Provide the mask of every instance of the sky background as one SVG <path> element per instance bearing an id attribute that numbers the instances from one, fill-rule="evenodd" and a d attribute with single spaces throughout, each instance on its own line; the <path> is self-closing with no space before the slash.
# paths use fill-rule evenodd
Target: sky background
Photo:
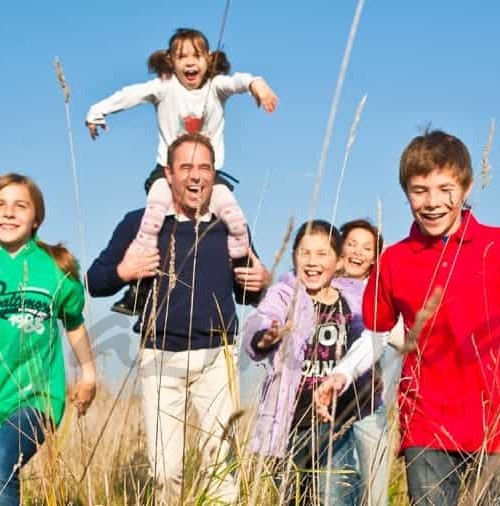
<path id="1" fill-rule="evenodd" d="M 39 235 L 48 242 L 64 241 L 86 268 L 107 242 L 115 225 L 128 210 L 144 206 L 143 181 L 155 164 L 157 137 L 154 110 L 149 104 L 108 117 L 109 130 L 93 143 L 83 123 L 89 106 L 125 85 L 148 80 L 146 57 L 156 49 L 164 48 L 177 27 L 195 27 L 204 32 L 215 50 L 225 5 L 223 0 L 159 1 L 29 1 L 4 3 L 0 19 L 0 63 L 1 73 L 0 172 L 15 171 L 30 175 L 43 188 L 48 215 Z M 459 136 L 469 146 L 476 171 L 476 186 L 470 201 L 478 217 L 486 223 L 499 224 L 500 179 L 497 175 L 500 139 L 491 148 L 492 179 L 486 190 L 480 190 L 479 165 L 491 118 L 499 118 L 500 62 L 500 4 L 495 0 L 480 1 L 451 0 L 411 2 L 366 0 L 342 94 L 314 217 L 330 219 L 350 125 L 361 96 L 368 95 L 346 171 L 335 224 L 363 216 L 377 222 L 377 198 L 382 204 L 382 230 L 388 243 L 401 239 L 409 229 L 410 213 L 398 183 L 398 159 L 405 145 L 428 124 Z M 338 72 L 356 5 L 355 0 L 294 2 L 279 0 L 232 0 L 222 42 L 234 70 L 264 76 L 281 99 L 277 111 L 271 116 L 256 108 L 250 96 L 235 96 L 226 104 L 226 170 L 242 181 L 235 192 L 252 225 L 255 244 L 263 261 L 270 266 L 292 215 L 297 226 L 309 216 L 313 185 Z M 137 350 L 137 338 L 129 335 L 130 319 L 107 312 L 114 299 L 91 300 L 89 324 L 106 379 L 119 385 Z M 54 70 L 54 58 L 59 55 L 71 93 L 70 110 L 81 201 L 79 209 L 75 196 L 64 103 Z M 278 271 L 290 268 L 290 252 L 286 253 Z M 84 242 L 80 240 L 79 226 L 83 226 Z"/>

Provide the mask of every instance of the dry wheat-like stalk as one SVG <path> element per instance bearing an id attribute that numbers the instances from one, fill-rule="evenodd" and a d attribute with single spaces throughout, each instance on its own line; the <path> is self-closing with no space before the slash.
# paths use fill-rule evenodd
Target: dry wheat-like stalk
<path id="1" fill-rule="evenodd" d="M 313 190 L 309 215 L 309 222 L 313 219 L 321 185 L 321 181 L 323 176 L 326 159 L 331 140 L 342 89 L 350 59 L 352 49 L 364 4 L 364 0 L 358 0 L 350 31 L 344 52 L 332 102 L 325 132 Z"/>
<path id="2" fill-rule="evenodd" d="M 482 189 L 485 189 L 489 184 L 491 180 L 491 171 L 492 167 L 489 159 L 492 146 L 494 138 L 496 123 L 494 118 L 492 118 L 490 124 L 488 138 L 487 142 L 484 147 L 481 159 L 481 179 Z"/>
<path id="3" fill-rule="evenodd" d="M 331 216 L 330 223 L 334 224 L 336 219 L 337 209 L 346 168 L 349 157 L 356 138 L 356 133 L 367 98 L 367 94 L 365 94 L 360 101 L 357 106 L 353 122 L 350 129 L 342 166 L 337 187 Z"/>
<path id="4" fill-rule="evenodd" d="M 55 65 L 56 75 L 61 86 L 63 93 L 65 105 L 67 129 L 71 160 L 73 175 L 74 188 L 77 211 L 77 217 L 81 246 L 81 253 L 84 266 L 86 266 L 85 246 L 83 224 L 81 208 L 81 203 L 76 164 L 76 160 L 73 137 L 71 122 L 70 107 L 70 90 L 64 75 L 61 61 L 57 56 L 55 59 Z"/>
<path id="5" fill-rule="evenodd" d="M 294 218 L 290 217 L 283 239 L 279 248 L 275 255 L 274 260 L 272 267 L 270 271 L 271 283 L 274 278 L 275 273 L 283 255 L 290 241 L 292 232 L 294 227 Z"/>
<path id="6" fill-rule="evenodd" d="M 55 60 L 55 64 L 56 74 L 62 89 L 64 97 L 66 103 L 69 103 L 70 99 L 70 89 L 67 83 L 63 72 L 62 65 L 58 57 L 56 57 Z"/>

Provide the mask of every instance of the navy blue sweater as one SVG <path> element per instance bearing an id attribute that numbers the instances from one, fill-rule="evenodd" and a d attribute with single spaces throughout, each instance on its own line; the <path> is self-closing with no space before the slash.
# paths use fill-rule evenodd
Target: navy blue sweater
<path id="1" fill-rule="evenodd" d="M 143 315 L 134 326 L 134 330 L 141 333 L 146 347 L 175 351 L 218 347 L 223 344 L 222 330 L 227 333 L 228 342 L 232 343 L 238 327 L 233 292 L 238 302 L 242 302 L 243 295 L 241 287 L 235 283 L 227 248 L 227 228 L 213 218 L 209 223 L 201 222 L 199 226 L 199 237 L 194 284 L 194 294 L 192 294 L 195 236 L 194 221 L 179 222 L 172 216 L 167 216 L 159 236 L 159 246 L 162 272 L 168 273 L 169 258 L 168 253 L 172 232 L 175 239 L 175 271 L 177 275 L 176 285 L 168 297 L 168 276 L 157 276 L 158 290 L 156 305 L 156 322 L 151 319 L 152 296 Z M 107 247 L 92 264 L 87 274 L 89 291 L 92 296 L 108 296 L 114 294 L 127 284 L 117 275 L 117 267 L 129 245 L 136 236 L 144 210 L 129 212 L 116 228 Z M 247 293 L 245 303 L 255 303 L 256 295 Z"/>

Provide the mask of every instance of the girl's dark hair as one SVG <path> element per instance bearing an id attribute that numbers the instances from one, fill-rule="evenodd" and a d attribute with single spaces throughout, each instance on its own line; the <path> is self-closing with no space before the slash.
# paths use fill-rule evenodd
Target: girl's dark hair
<path id="1" fill-rule="evenodd" d="M 365 230 L 369 232 L 373 237 L 375 249 L 375 261 L 376 263 L 382 251 L 384 243 L 382 235 L 377 227 L 372 224 L 369 220 L 363 219 L 357 219 L 345 223 L 340 227 L 341 241 L 342 245 L 344 244 L 349 234 L 352 230 L 360 228 Z"/>
<path id="2" fill-rule="evenodd" d="M 181 44 L 187 40 L 191 41 L 194 47 L 199 54 L 208 54 L 208 66 L 206 75 L 206 79 L 210 79 L 218 75 L 227 75 L 230 71 L 230 64 L 224 52 L 219 50 L 212 52 L 209 51 L 209 44 L 207 38 L 198 30 L 186 28 L 178 28 L 170 39 L 167 50 L 157 50 L 150 55 L 147 63 L 149 72 L 156 73 L 158 77 L 169 79 L 173 74 L 174 68 L 173 66 L 172 57 Z"/>
<path id="3" fill-rule="evenodd" d="M 301 241 L 306 234 L 323 234 L 329 237 L 331 247 L 337 255 L 340 255 L 341 249 L 341 239 L 339 231 L 335 226 L 324 220 L 313 220 L 304 223 L 300 226 L 295 236 L 292 248 L 294 255 Z"/>
<path id="4" fill-rule="evenodd" d="M 0 190 L 11 185 L 21 185 L 26 187 L 33 203 L 35 214 L 35 225 L 32 231 L 32 238 L 36 233 L 45 218 L 45 208 L 43 195 L 40 189 L 33 180 L 26 176 L 15 173 L 8 173 L 0 176 Z M 76 279 L 79 279 L 79 269 L 77 261 L 71 253 L 60 243 L 53 245 L 49 245 L 36 238 L 37 245 L 47 252 L 54 260 L 60 269 L 65 273 Z"/>

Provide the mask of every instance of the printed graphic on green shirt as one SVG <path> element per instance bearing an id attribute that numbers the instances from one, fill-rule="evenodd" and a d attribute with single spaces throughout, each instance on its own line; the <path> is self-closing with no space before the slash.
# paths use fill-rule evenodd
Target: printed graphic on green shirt
<path id="1" fill-rule="evenodd" d="M 6 283 L 0 280 L 0 318 L 9 321 L 12 326 L 26 333 L 36 332 L 38 334 L 44 333 L 44 322 L 52 317 L 52 299 L 48 291 L 34 287 L 25 287 L 18 291 L 7 291 Z"/>

